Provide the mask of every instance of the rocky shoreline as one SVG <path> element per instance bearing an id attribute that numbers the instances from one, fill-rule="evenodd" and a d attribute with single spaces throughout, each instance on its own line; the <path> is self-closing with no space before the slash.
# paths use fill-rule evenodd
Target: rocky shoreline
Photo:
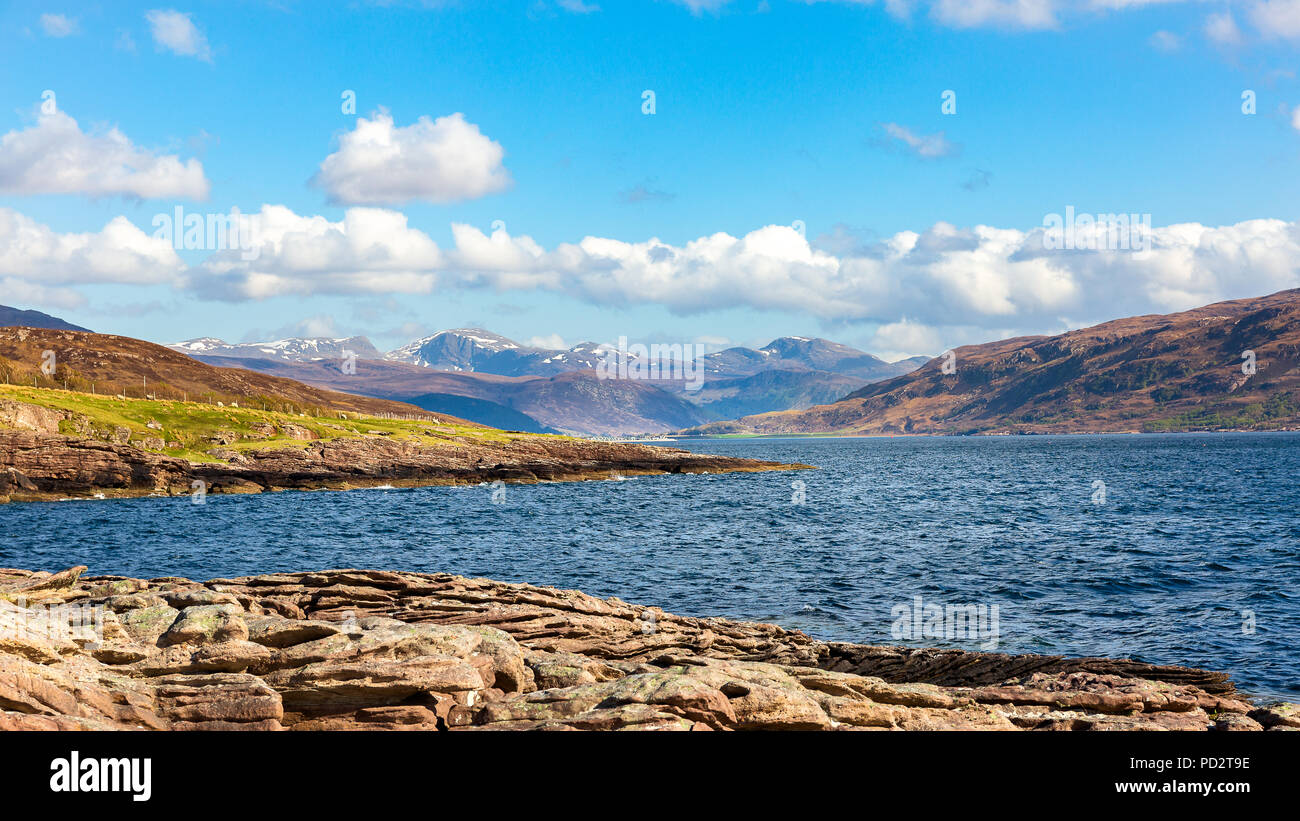
<path id="1" fill-rule="evenodd" d="M 175 730 L 975 730 L 1300 730 L 1300 708 L 1290 704 L 1259 706 L 1240 696 L 1222 673 L 1128 661 L 871 646 L 825 642 L 771 625 L 677 616 L 659 610 L 571 591 L 447 575 L 353 570 L 274 574 L 199 582 L 178 578 L 83 577 L 80 566 L 56 573 L 0 569 L 0 730 L 142 729 Z"/>
<path id="2" fill-rule="evenodd" d="M 193 462 L 125 444 L 37 431 L 0 429 L 0 502 L 45 501 L 74 497 L 105 496 L 191 495 L 198 481 L 206 493 L 247 493 L 291 489 L 348 489 L 389 485 L 400 487 L 467 484 L 497 481 L 528 483 L 684 473 L 751 472 L 810 468 L 767 461 L 706 455 L 665 447 L 537 436 L 488 443 L 467 439 L 448 447 L 429 447 L 408 440 L 365 436 L 306 442 L 297 447 L 280 447 L 216 453 L 225 461 Z"/>

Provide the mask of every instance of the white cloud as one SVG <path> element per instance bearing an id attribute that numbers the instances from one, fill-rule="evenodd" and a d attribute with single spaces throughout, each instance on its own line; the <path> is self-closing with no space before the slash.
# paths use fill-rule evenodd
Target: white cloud
<path id="1" fill-rule="evenodd" d="M 1026 230 L 938 223 L 923 231 L 903 231 L 875 243 L 834 253 L 816 249 L 793 227 L 771 225 L 738 237 L 718 232 L 676 246 L 653 238 L 637 242 L 590 236 L 547 249 L 530 237 L 453 224 L 453 246 L 444 250 L 396 210 L 349 208 L 339 222 L 297 214 L 283 206 L 263 206 L 259 218 L 260 255 L 246 260 L 238 250 L 217 253 L 179 277 L 179 284 L 205 298 L 239 301 L 289 296 L 421 294 L 467 288 L 554 293 L 605 308 L 657 304 L 680 316 L 744 308 L 810 317 L 835 324 L 879 324 L 874 348 L 900 354 L 936 353 L 938 347 L 1015 334 L 1053 332 L 1122 316 L 1176 311 L 1225 299 L 1259 295 L 1300 286 L 1300 222 L 1262 219 L 1215 227 L 1191 223 L 1152 228 L 1147 250 L 1047 250 L 1043 228 Z M 0 270 L 29 284 L 56 286 L 94 282 L 151 282 L 177 280 L 180 266 L 169 246 L 146 237 L 121 217 L 95 235 L 58 235 L 12 212 L 0 214 Z"/>
<path id="2" fill-rule="evenodd" d="M 941 23 L 958 28 L 969 28 L 983 26 L 995 26 L 1032 29 L 1044 29 L 1055 28 L 1058 24 L 1056 9 L 1053 0 L 935 0 L 931 8 L 931 17 Z"/>
<path id="3" fill-rule="evenodd" d="M 193 57 L 207 62 L 211 62 L 211 49 L 205 36 L 194 23 L 190 15 L 174 10 L 150 10 L 145 16 L 157 46 L 179 56 Z"/>
<path id="4" fill-rule="evenodd" d="M 959 29 L 989 28 L 1036 31 L 1060 29 L 1066 19 L 1158 6 L 1204 2 L 1208 0 L 880 0 L 888 15 L 900 20 L 909 20 L 914 8 L 928 5 L 930 19 L 937 24 Z M 1269 36 L 1295 37 L 1300 35 L 1279 33 L 1300 26 L 1296 19 L 1298 0 L 1227 0 L 1227 4 L 1254 2 L 1252 14 L 1274 26 Z M 730 0 L 673 0 L 679 5 L 687 7 L 698 17 L 705 11 L 717 12 L 729 4 Z M 833 4 L 867 7 L 877 5 L 877 0 L 797 0 L 807 6 Z M 768 9 L 765 2 L 759 5 L 760 12 Z"/>
<path id="5" fill-rule="evenodd" d="M 255 216 L 258 253 L 253 260 L 239 248 L 216 253 L 188 273 L 188 286 L 205 297 L 230 300 L 261 299 L 284 295 L 386 293 L 428 293 L 434 286 L 437 271 L 445 266 L 445 258 L 435 242 L 422 232 L 408 227 L 405 215 L 395 211 L 367 208 L 348 208 L 342 221 L 331 222 L 321 216 L 302 217 L 285 207 L 265 205 Z"/>
<path id="6" fill-rule="evenodd" d="M 1252 24 L 1266 37 L 1277 37 L 1289 39 L 1300 39 L 1300 0 L 1260 0 L 1251 7 L 1249 14 Z"/>
<path id="7" fill-rule="evenodd" d="M 1186 223 L 1153 229 L 1149 251 L 1046 251 L 1042 228 L 1027 231 L 981 226 L 965 229 L 939 223 L 922 232 L 905 231 L 842 256 L 816 250 L 794 228 L 767 225 L 738 238 L 721 232 L 676 246 L 652 239 L 637 243 L 593 236 L 547 249 L 529 237 L 453 224 L 454 247 L 444 252 L 395 211 L 350 208 L 341 224 L 299 215 L 279 206 L 263 208 L 265 246 L 259 259 L 245 262 L 235 252 L 215 256 L 191 274 L 191 285 L 205 295 L 231 299 L 257 299 L 284 294 L 421 293 L 450 288 L 483 287 L 503 291 L 548 290 L 604 307 L 657 303 L 680 315 L 739 307 L 808 315 L 828 321 L 898 323 L 901 317 L 915 323 L 1034 331 L 1061 325 L 1066 317 L 1090 322 L 1135 314 L 1178 310 L 1227 298 L 1262 294 L 1300 285 L 1300 223 L 1258 219 L 1218 228 Z"/>
<path id="8" fill-rule="evenodd" d="M 892 138 L 900 142 L 911 152 L 920 157 L 930 159 L 948 156 L 958 153 L 958 146 L 946 139 L 944 131 L 931 135 L 923 135 L 917 134 L 907 127 L 891 122 L 882 125 L 882 129 Z"/>
<path id="9" fill-rule="evenodd" d="M 883 359 L 894 361 L 926 351 L 933 356 L 945 349 L 945 341 L 938 329 L 906 319 L 895 322 L 883 324 L 877 328 L 867 347 Z"/>
<path id="10" fill-rule="evenodd" d="M 275 340 L 289 338 L 318 338 L 337 339 L 346 336 L 339 328 L 333 316 L 318 314 L 281 327 L 264 338 L 269 338 Z M 261 341 L 255 339 L 247 341 Z"/>
<path id="11" fill-rule="evenodd" d="M 43 29 L 48 36 L 60 38 L 75 34 L 79 28 L 75 18 L 70 18 L 62 14 L 45 13 L 41 15 L 40 22 Z"/>
<path id="12" fill-rule="evenodd" d="M 40 114 L 34 127 L 9 132 L 0 138 L 0 192 L 15 194 L 74 193 L 94 196 L 119 195 L 147 198 L 175 197 L 206 199 L 210 186 L 200 162 L 192 158 L 183 162 L 175 155 L 161 155 L 136 146 L 116 128 L 97 134 L 84 133 L 73 118 L 58 110 Z"/>
<path id="13" fill-rule="evenodd" d="M 693 14 L 698 15 L 706 11 L 711 12 L 718 12 L 722 8 L 728 4 L 730 0 L 674 0 L 680 5 L 687 7 Z"/>
<path id="14" fill-rule="evenodd" d="M 1242 34 L 1230 12 L 1226 11 L 1222 13 L 1212 14 L 1207 17 L 1204 27 L 1204 32 L 1207 38 L 1216 44 L 1222 46 L 1235 46 L 1240 44 L 1243 40 Z"/>
<path id="15" fill-rule="evenodd" d="M 341 136 L 339 150 L 324 160 L 314 181 L 323 187 L 334 202 L 349 204 L 399 204 L 416 200 L 443 203 L 476 198 L 507 189 L 512 179 L 502 164 L 504 149 L 457 113 L 432 120 L 423 116 L 412 126 L 394 127 L 394 120 L 382 110 L 371 119 L 359 117 L 354 130 Z"/>
<path id="16" fill-rule="evenodd" d="M 12 209 L 0 208 L 0 270 L 5 275 L 0 281 L 0 303 L 9 304 L 16 301 L 74 307 L 84 302 L 83 298 L 67 286 L 107 283 L 119 283 L 143 285 L 177 282 L 185 266 L 168 242 L 150 237 L 124 217 L 116 217 L 97 233 L 60 233 Z"/>
<path id="17" fill-rule="evenodd" d="M 600 11 L 600 6 L 593 3 L 587 3 L 582 0 L 558 0 L 558 5 L 562 8 L 573 13 L 580 14 L 588 14 Z"/>
<path id="18" fill-rule="evenodd" d="M 1291 126 L 1300 133 L 1300 106 L 1297 106 L 1293 111 L 1291 117 Z"/>
<path id="19" fill-rule="evenodd" d="M 1092 9 L 1107 10 L 1119 10 L 1143 7 L 1151 5 L 1162 5 L 1186 2 L 1188 0 L 1089 0 L 1088 4 Z"/>
<path id="20" fill-rule="evenodd" d="M 1064 19 L 1169 5 L 1203 3 L 1208 0 L 925 0 L 931 21 L 956 29 L 994 28 L 1029 30 L 1051 30 L 1060 28 Z M 1265 38 L 1300 39 L 1300 0 L 1227 0 L 1223 5 L 1239 7 Z M 1245 40 L 1231 12 L 1225 10 L 1207 17 L 1204 29 L 1207 37 L 1220 46 L 1239 45 Z M 923 4 L 923 0 L 881 0 L 886 12 L 900 20 L 910 20 L 912 9 Z M 730 0 L 674 0 L 678 4 L 688 8 L 698 17 L 705 11 L 717 12 L 729 4 Z M 1181 38 L 1171 32 L 1161 31 L 1151 38 L 1153 47 L 1172 52 L 1181 42 Z M 827 4 L 858 6 L 876 6 L 878 0 L 797 0 L 807 6 Z M 581 4 L 584 0 L 561 0 L 562 5 L 568 3 Z"/>
<path id="21" fill-rule="evenodd" d="M 853 255 L 839 257 L 813 249 L 799 233 L 785 226 L 767 226 L 739 238 L 719 233 L 675 247 L 653 239 L 637 243 L 591 237 L 547 251 L 527 237 L 508 237 L 499 231 L 490 238 L 467 226 L 460 226 L 443 282 L 511 289 L 537 288 L 562 292 L 596 304 L 617 306 L 655 302 L 683 315 L 736 306 L 807 314 L 828 320 L 895 322 L 902 316 L 926 324 L 948 325 L 955 318 L 969 326 L 1030 329 L 1059 325 L 1064 317 L 1098 320 L 1133 314 L 1178 310 L 1224 298 L 1266 293 L 1300 285 L 1300 225 L 1279 220 L 1256 220 L 1218 228 L 1187 224 L 1154 229 L 1150 251 L 1045 251 L 1042 229 L 1023 231 L 985 226 L 963 229 L 940 223 L 922 233 L 902 232 Z"/>
<path id="22" fill-rule="evenodd" d="M 930 0 L 930 18 L 936 22 L 955 28 L 972 28 L 988 26 L 1004 28 L 1047 29 L 1057 27 L 1058 0 Z M 909 19 L 913 8 L 920 0 L 884 0 L 884 7 L 888 14 L 900 20 Z M 1147 2 L 1160 2 L 1160 0 L 1095 0 L 1090 5 L 1099 8 L 1119 8 L 1125 5 Z M 806 5 L 826 3 L 866 6 L 875 5 L 875 0 L 801 0 Z"/>
<path id="23" fill-rule="evenodd" d="M 565 342 L 563 338 L 558 334 L 552 334 L 548 335 L 531 337 L 524 342 L 525 346 L 554 350 L 567 350 L 569 346 Z"/>

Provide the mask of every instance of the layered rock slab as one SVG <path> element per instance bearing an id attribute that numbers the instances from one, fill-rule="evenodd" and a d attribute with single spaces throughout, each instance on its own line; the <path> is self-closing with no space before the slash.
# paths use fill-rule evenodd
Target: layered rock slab
<path id="1" fill-rule="evenodd" d="M 357 570 L 272 574 L 198 582 L 177 578 L 84 577 L 81 566 L 57 573 L 0 570 L 0 729 L 493 730 L 1300 730 L 1296 705 L 1257 706 L 1238 694 L 1223 674 L 1123 660 L 1026 656 L 829 643 L 772 625 L 682 616 L 584 593 L 448 575 Z M 62 629 L 70 614 L 88 614 L 93 630 Z"/>
<path id="2" fill-rule="evenodd" d="M 213 453 L 220 462 L 194 462 L 122 443 L 0 426 L 0 502 L 41 501 L 98 494 L 115 496 L 189 495 L 197 481 L 210 493 L 249 493 L 287 489 L 348 489 L 381 485 L 412 486 L 475 484 L 496 481 L 527 483 L 611 478 L 615 476 L 764 471 L 804 469 L 810 466 L 701 454 L 673 448 L 626 443 L 597 442 L 549 435 L 479 443 L 461 437 L 438 445 L 377 436 L 355 436 L 312 442 L 301 448 L 279 446 L 239 451 L 218 448 Z"/>

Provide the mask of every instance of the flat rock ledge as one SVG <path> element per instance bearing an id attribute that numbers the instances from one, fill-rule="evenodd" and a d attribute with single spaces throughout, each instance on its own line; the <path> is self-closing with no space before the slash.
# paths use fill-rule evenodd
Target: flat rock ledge
<path id="1" fill-rule="evenodd" d="M 278 490 L 342 490 L 380 486 L 406 487 L 474 484 L 497 481 L 523 483 L 618 478 L 628 476 L 697 473 L 751 472 L 808 469 L 812 466 L 695 453 L 680 449 L 629 443 L 613 443 L 539 435 L 489 443 L 464 440 L 440 448 L 378 436 L 361 436 L 310 442 L 302 447 L 278 447 L 227 453 L 223 462 L 194 462 L 123 444 L 35 431 L 0 429 L 0 503 L 97 496 L 190 495 L 198 481 L 209 494 L 250 493 Z"/>
<path id="2" fill-rule="evenodd" d="M 1292 704 L 1256 706 L 1236 693 L 1224 674 L 1121 660 L 1028 656 L 829 643 L 771 625 L 687 617 L 572 591 L 439 574 L 346 570 L 276 574 L 197 582 L 179 578 L 84 577 L 79 566 L 55 573 L 0 569 L 0 730 L 432 730 L 1300 730 L 1300 708 Z M 99 630 L 63 629 L 97 623 Z"/>

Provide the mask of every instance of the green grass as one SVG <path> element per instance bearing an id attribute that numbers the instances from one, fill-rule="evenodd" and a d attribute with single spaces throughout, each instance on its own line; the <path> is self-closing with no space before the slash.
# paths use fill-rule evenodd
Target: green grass
<path id="1" fill-rule="evenodd" d="M 1294 418 L 1300 410 L 1300 404 L 1290 392 L 1271 396 L 1264 401 L 1241 405 L 1222 404 L 1188 411 L 1176 416 L 1146 423 L 1145 429 L 1155 432 L 1225 429 L 1247 429 L 1270 425 L 1276 420 Z"/>
<path id="2" fill-rule="evenodd" d="M 425 447 L 452 446 L 458 440 L 486 444 L 538 438 L 545 435 L 508 432 L 494 429 L 419 420 L 395 420 L 349 412 L 325 412 L 309 415 L 161 399 L 119 399 L 115 397 L 55 389 L 0 385 L 0 398 L 68 412 L 72 416 L 60 423 L 60 433 L 112 441 L 115 428 L 129 429 L 132 445 L 143 446 L 145 438 L 162 439 L 165 447 L 152 450 L 193 461 L 222 461 L 206 452 L 220 447 L 237 451 L 308 446 L 311 440 L 298 439 L 287 433 L 295 427 L 311 431 L 317 441 L 381 434 L 394 439 L 416 440 Z M 222 432 L 234 433 L 233 441 L 223 446 L 213 440 Z M 148 427 L 152 420 L 162 429 Z"/>

